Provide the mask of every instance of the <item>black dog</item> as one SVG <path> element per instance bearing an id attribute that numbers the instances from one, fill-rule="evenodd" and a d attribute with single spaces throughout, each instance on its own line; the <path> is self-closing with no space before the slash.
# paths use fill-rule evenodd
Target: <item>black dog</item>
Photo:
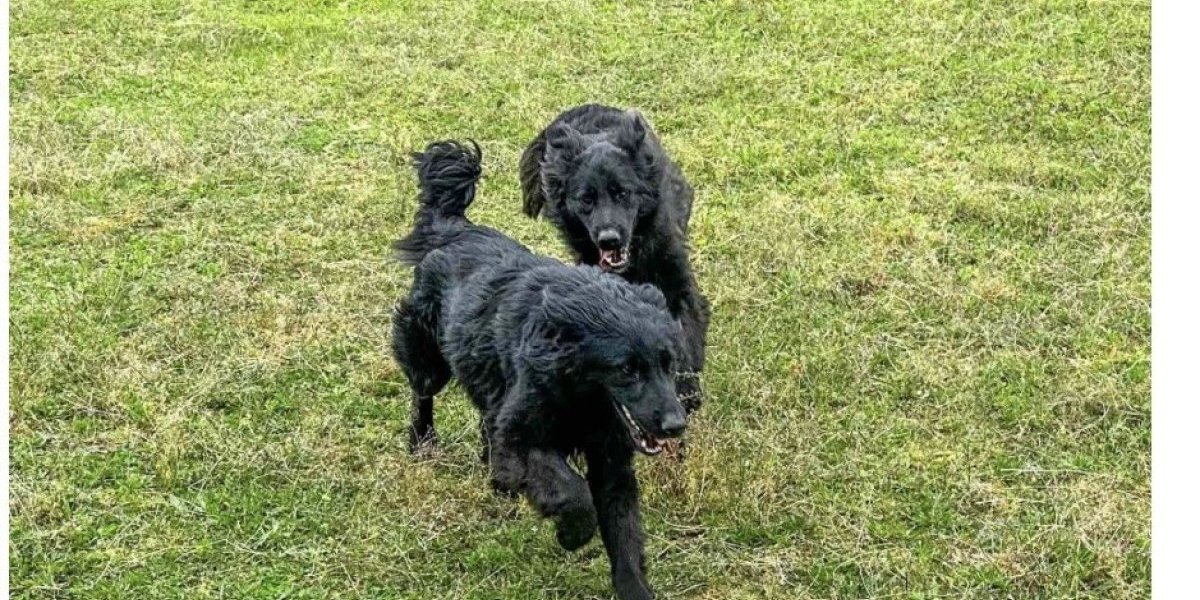
<path id="1" fill-rule="evenodd" d="M 710 315 L 709 303 L 699 290 L 688 261 L 687 232 L 693 199 L 691 187 L 639 113 L 590 103 L 563 112 L 527 146 L 520 160 L 520 177 L 524 199 L 524 213 L 531 217 L 542 214 L 552 221 L 579 261 L 620 275 L 632 282 L 653 284 L 664 293 L 671 315 L 681 321 L 680 370 L 677 374 L 677 389 L 689 414 L 702 404 L 699 375 L 704 367 L 706 336 Z"/>
<path id="2" fill-rule="evenodd" d="M 412 447 L 435 440 L 432 410 L 433 397 L 455 375 L 482 415 L 482 432 L 495 488 L 523 494 L 542 515 L 556 519 L 558 543 L 570 551 L 587 543 L 598 525 L 610 560 L 613 583 L 621 599 L 653 598 L 645 577 L 633 451 L 657 455 L 663 438 L 680 436 L 686 427 L 686 413 L 676 397 L 673 378 L 674 347 L 680 328 L 668 312 L 663 296 L 654 286 L 629 284 L 594 267 L 571 267 L 533 253 L 495 230 L 472 224 L 465 216 L 481 171 L 478 146 L 473 152 L 454 142 L 437 142 L 414 156 L 421 189 L 419 210 L 413 231 L 394 244 L 403 261 L 416 266 L 412 290 L 393 313 L 393 351 L 415 394 L 410 435 Z M 581 452 L 587 461 L 586 481 L 567 464 L 568 455 Z"/>

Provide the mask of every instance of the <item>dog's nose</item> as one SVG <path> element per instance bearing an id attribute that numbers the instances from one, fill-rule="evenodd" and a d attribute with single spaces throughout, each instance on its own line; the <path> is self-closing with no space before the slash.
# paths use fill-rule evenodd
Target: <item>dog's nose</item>
<path id="1" fill-rule="evenodd" d="M 607 250 L 615 250 L 620 249 L 620 234 L 614 229 L 605 229 L 600 232 L 597 237 L 597 244 L 600 249 Z"/>
<path id="2" fill-rule="evenodd" d="M 686 417 L 681 413 L 671 412 L 664 417 L 660 424 L 661 429 L 663 434 L 668 437 L 677 437 L 685 431 L 686 427 Z"/>

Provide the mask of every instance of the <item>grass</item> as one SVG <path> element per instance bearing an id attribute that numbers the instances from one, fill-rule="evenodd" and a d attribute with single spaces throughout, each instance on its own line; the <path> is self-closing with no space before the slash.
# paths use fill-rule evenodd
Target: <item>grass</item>
<path id="1" fill-rule="evenodd" d="M 414 186 L 402 153 L 447 136 L 474 137 L 485 148 L 487 174 L 473 215 L 545 253 L 564 255 L 548 224 L 520 218 L 516 166 L 521 146 L 563 107 L 590 100 L 642 108 L 699 191 L 692 227 L 698 276 L 714 307 L 706 406 L 694 422 L 688 462 L 640 462 L 651 581 L 665 598 L 1146 598 L 1149 593 L 1149 2 L 1075 1 L 674 2 L 658 7 L 585 2 L 16 1 L 11 8 L 10 327 L 12 598 L 606 598 L 607 561 L 597 543 L 567 555 L 528 508 L 487 492 L 472 412 L 457 390 L 439 404 L 440 454 L 416 461 L 404 452 L 407 386 L 387 354 L 387 310 L 410 276 L 387 258 L 387 245 L 410 223 Z"/>

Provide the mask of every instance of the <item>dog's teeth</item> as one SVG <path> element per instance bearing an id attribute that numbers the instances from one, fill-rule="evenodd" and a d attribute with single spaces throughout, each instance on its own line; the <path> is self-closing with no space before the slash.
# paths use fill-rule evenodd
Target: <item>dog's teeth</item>
<path id="1" fill-rule="evenodd" d="M 629 411 L 626 407 L 622 405 L 618 405 L 621 411 L 631 426 L 639 435 L 643 432 L 640 427 L 636 422 Z"/>

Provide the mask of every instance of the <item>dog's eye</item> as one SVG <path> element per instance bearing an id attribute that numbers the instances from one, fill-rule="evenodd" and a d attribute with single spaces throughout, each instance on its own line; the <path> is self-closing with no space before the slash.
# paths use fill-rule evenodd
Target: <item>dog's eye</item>
<path id="1" fill-rule="evenodd" d="M 579 200 L 582 205 L 586 206 L 590 206 L 594 203 L 595 199 L 593 194 L 589 192 L 585 192 L 579 196 Z"/>
<path id="2" fill-rule="evenodd" d="M 632 379 L 636 379 L 638 376 L 638 370 L 635 364 L 632 361 L 622 364 L 621 369 L 622 374 Z"/>
<path id="3" fill-rule="evenodd" d="M 618 190 L 613 195 L 616 201 L 625 201 L 629 196 L 629 192 L 624 190 Z"/>

